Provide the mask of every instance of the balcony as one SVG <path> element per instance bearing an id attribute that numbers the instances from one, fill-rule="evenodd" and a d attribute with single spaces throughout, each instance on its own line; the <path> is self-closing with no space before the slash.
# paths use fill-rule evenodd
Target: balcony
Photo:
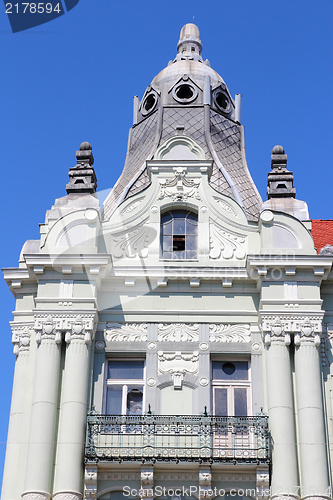
<path id="1" fill-rule="evenodd" d="M 251 417 L 219 417 L 200 415 L 171 416 L 147 414 L 142 415 L 101 415 L 90 411 L 87 421 L 87 434 L 85 456 L 87 461 L 128 461 L 155 462 L 159 461 L 170 462 L 179 462 L 236 463 L 270 464 L 270 443 L 268 427 L 268 418 L 264 413 Z"/>

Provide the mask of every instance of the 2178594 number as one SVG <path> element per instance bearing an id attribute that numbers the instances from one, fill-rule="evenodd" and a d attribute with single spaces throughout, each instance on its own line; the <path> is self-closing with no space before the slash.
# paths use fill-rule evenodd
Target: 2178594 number
<path id="1" fill-rule="evenodd" d="M 5 6 L 7 14 L 17 14 L 21 13 L 23 14 L 27 13 L 34 14 L 41 14 L 45 13 L 49 14 L 53 12 L 61 13 L 61 8 L 59 2 L 54 6 L 50 3 L 41 3 L 25 2 L 21 4 L 17 3 L 13 4 L 14 3 L 6 3 Z"/>

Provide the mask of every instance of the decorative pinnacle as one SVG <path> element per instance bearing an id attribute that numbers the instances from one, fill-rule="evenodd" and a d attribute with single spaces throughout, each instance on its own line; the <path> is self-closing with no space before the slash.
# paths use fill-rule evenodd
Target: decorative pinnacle
<path id="1" fill-rule="evenodd" d="M 287 156 L 283 147 L 277 144 L 272 150 L 271 159 L 271 167 L 272 171 L 268 173 L 267 192 L 267 199 L 274 198 L 295 198 L 296 192 L 295 188 L 293 186 L 293 173 L 287 170 Z"/>
<path id="2" fill-rule="evenodd" d="M 71 167 L 69 173 L 70 182 L 66 185 L 66 190 L 68 194 L 73 193 L 81 193 L 85 194 L 90 193 L 95 193 L 97 188 L 97 180 L 94 169 L 92 166 L 94 162 L 94 158 L 92 152 L 92 145 L 88 142 L 81 143 L 79 151 L 76 151 L 77 164 L 75 167 Z"/>

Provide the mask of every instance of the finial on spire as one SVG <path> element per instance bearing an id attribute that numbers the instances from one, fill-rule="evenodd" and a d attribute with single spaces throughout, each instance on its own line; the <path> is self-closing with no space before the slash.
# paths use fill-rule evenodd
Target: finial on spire
<path id="1" fill-rule="evenodd" d="M 75 167 L 71 167 L 69 173 L 70 182 L 66 185 L 66 190 L 68 194 L 73 193 L 95 193 L 97 188 L 97 180 L 94 169 L 92 166 L 94 162 L 94 158 L 92 152 L 92 145 L 88 142 L 81 143 L 79 151 L 76 152 L 77 164 Z"/>
<path id="2" fill-rule="evenodd" d="M 183 26 L 180 33 L 180 37 L 177 46 L 178 54 L 175 60 L 186 59 L 196 60 L 202 62 L 201 52 L 202 50 L 202 44 L 198 27 L 194 23 L 188 23 Z"/>

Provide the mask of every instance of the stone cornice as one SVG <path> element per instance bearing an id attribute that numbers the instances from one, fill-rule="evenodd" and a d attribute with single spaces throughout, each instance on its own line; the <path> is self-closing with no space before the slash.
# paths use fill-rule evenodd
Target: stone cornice
<path id="1" fill-rule="evenodd" d="M 93 277 L 98 277 L 103 269 L 110 264 L 111 258 L 109 254 L 69 254 L 63 253 L 58 255 L 44 254 L 34 254 L 24 255 L 24 260 L 23 267 L 19 267 L 3 268 L 4 279 L 14 295 L 16 295 L 16 290 L 27 284 L 35 286 L 38 282 L 38 277 L 43 275 L 46 271 L 58 272 L 60 276 L 65 275 L 70 275 L 76 273 L 82 274 L 83 273 L 90 275 Z"/>
<path id="2" fill-rule="evenodd" d="M 65 252 L 60 254 L 34 254 L 24 255 L 24 259 L 29 270 L 30 274 L 41 275 L 47 270 L 56 271 L 63 274 L 71 274 L 75 272 L 83 273 L 82 272 L 89 273 L 93 275 L 98 275 L 101 269 L 108 265 L 111 260 L 110 254 L 66 254 Z"/>
<path id="3" fill-rule="evenodd" d="M 332 267 L 333 257 L 318 255 L 285 255 L 274 254 L 270 255 L 247 255 L 247 267 L 249 275 L 255 278 L 255 272 L 258 278 L 265 279 L 268 273 L 268 271 L 280 269 L 284 271 L 286 277 L 295 276 L 298 271 L 310 271 L 318 280 L 327 279 Z M 277 282 L 280 279 L 274 278 Z"/>

